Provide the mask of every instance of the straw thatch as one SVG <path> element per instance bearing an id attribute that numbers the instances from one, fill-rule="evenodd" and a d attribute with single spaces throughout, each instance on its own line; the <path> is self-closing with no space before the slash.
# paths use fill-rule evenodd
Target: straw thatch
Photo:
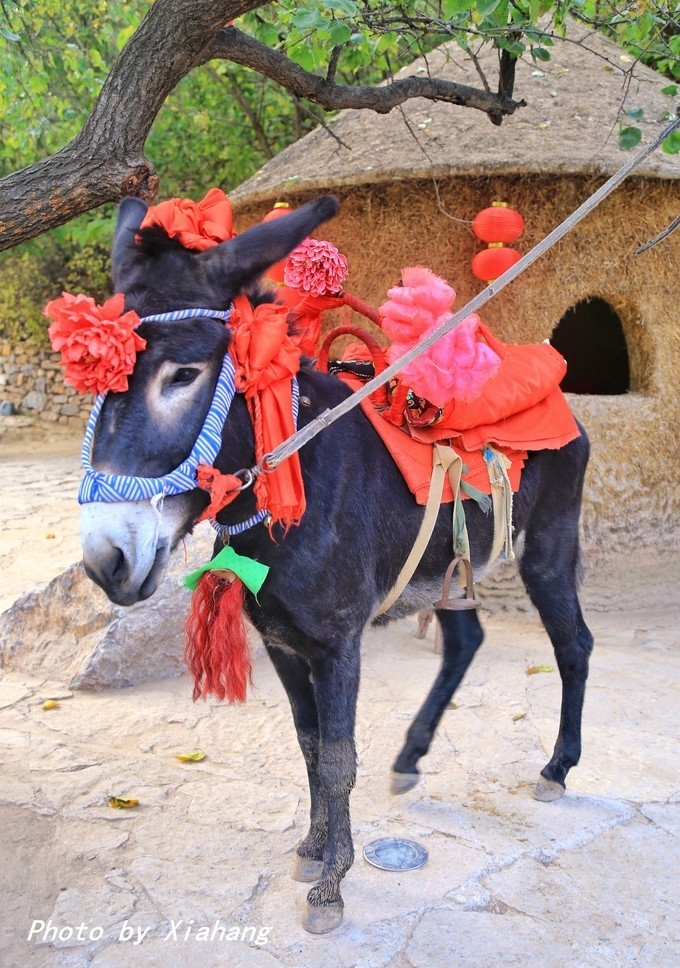
<path id="1" fill-rule="evenodd" d="M 270 201 L 283 192 L 303 193 L 355 185 L 450 176 L 475 176 L 479 174 L 613 174 L 630 156 L 618 146 L 618 120 L 631 123 L 623 110 L 643 109 L 643 143 L 653 140 L 675 107 L 672 99 L 659 93 L 668 83 L 661 76 L 639 64 L 630 83 L 621 71 L 632 59 L 612 43 L 572 22 L 567 41 L 552 48 L 551 62 L 535 64 L 528 57 L 517 63 L 515 94 L 528 102 L 496 128 L 479 112 L 419 98 L 405 103 L 402 108 L 382 116 L 366 110 L 343 110 L 326 130 L 320 127 L 267 163 L 260 171 L 233 192 L 234 201 Z M 401 71 L 401 75 L 430 74 L 473 86 L 480 84 L 476 70 L 454 44 L 446 44 Z M 678 159 L 658 152 L 640 166 L 639 173 L 664 178 L 680 179 Z M 495 76 L 497 54 L 489 48 L 477 58 L 490 79 Z"/>
<path id="2" fill-rule="evenodd" d="M 589 38 L 597 57 L 572 42 L 554 49 L 550 65 L 519 64 L 516 92 L 530 103 L 497 128 L 475 112 L 417 100 L 383 118 L 359 111 L 341 112 L 330 127 L 343 143 L 319 129 L 282 153 L 231 195 L 241 226 L 260 218 L 279 197 L 297 203 L 320 191 L 332 190 L 341 200 L 341 214 L 322 230 L 349 258 L 348 289 L 377 306 L 406 264 L 426 264 L 448 279 L 458 292 L 457 309 L 483 286 L 470 272 L 471 258 L 482 246 L 469 229 L 475 213 L 495 199 L 503 199 L 523 214 L 527 228 L 517 247 L 524 253 L 563 220 L 631 156 L 618 148 L 616 117 L 623 98 L 620 73 L 612 68 L 624 54 L 605 40 Z M 482 316 L 504 340 L 518 342 L 548 339 L 568 309 L 594 296 L 606 301 L 620 318 L 630 358 L 630 392 L 619 396 L 569 395 L 575 411 L 588 428 L 593 451 L 583 506 L 586 550 L 674 549 L 680 537 L 680 458 L 675 440 L 680 419 L 680 303 L 677 280 L 680 261 L 680 230 L 639 257 L 633 251 L 670 223 L 680 210 L 680 158 L 658 152 L 543 258 L 483 308 Z M 636 82 L 629 90 L 627 107 L 644 107 L 643 136 L 651 141 L 674 103 L 659 93 L 665 79 L 638 65 Z M 428 56 L 429 70 L 470 82 L 469 70 L 446 47 Z M 425 65 L 418 61 L 407 70 L 413 74 Z"/>

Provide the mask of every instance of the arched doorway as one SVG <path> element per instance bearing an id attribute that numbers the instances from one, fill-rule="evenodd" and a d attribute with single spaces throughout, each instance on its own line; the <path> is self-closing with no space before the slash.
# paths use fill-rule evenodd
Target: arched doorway
<path id="1" fill-rule="evenodd" d="M 597 296 L 579 302 L 565 313 L 552 334 L 551 343 L 567 359 L 568 369 L 560 387 L 565 391 L 586 394 L 616 395 L 626 393 L 630 388 L 630 370 L 628 350 L 620 318 L 606 301 Z"/>

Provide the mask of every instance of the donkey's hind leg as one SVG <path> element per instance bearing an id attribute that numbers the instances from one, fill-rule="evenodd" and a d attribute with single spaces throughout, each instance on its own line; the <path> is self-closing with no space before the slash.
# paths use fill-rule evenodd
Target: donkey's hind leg
<path id="1" fill-rule="evenodd" d="M 298 740 L 306 764 L 310 794 L 310 827 L 306 837 L 297 845 L 292 877 L 297 881 L 316 882 L 322 874 L 323 857 L 328 835 L 328 806 L 321 789 L 318 770 L 319 738 L 319 727 L 316 703 L 310 678 L 310 668 L 302 659 L 265 642 L 270 657 L 289 698 Z"/>
<path id="2" fill-rule="evenodd" d="M 475 610 L 437 610 L 437 617 L 441 625 L 443 642 L 441 667 L 430 691 L 408 730 L 405 743 L 392 768 L 392 793 L 397 794 L 409 790 L 417 783 L 419 776 L 417 762 L 428 751 L 438 724 L 449 701 L 462 680 L 476 652 L 483 640 L 484 634 Z"/>
<path id="3" fill-rule="evenodd" d="M 546 508 L 537 507 L 527 528 L 525 546 L 519 566 L 521 575 L 530 597 L 538 612 L 552 643 L 562 683 L 562 697 L 559 730 L 552 757 L 542 771 L 534 791 L 536 799 L 547 801 L 558 799 L 565 792 L 567 772 L 580 760 L 582 715 L 590 655 L 593 648 L 593 637 L 583 618 L 577 594 L 577 573 L 579 565 L 578 522 L 580 507 L 580 486 L 576 477 L 570 501 L 557 512 L 551 502 Z M 552 494 L 560 493 L 557 484 Z M 570 447 L 583 441 L 575 441 Z M 569 480 L 564 474 L 562 481 Z"/>

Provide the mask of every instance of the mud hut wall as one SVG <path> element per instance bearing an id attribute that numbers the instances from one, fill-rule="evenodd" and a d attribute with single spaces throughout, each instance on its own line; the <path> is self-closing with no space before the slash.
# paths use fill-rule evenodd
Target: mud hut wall
<path id="1" fill-rule="evenodd" d="M 607 301 L 621 318 L 629 352 L 631 372 L 631 393 L 614 397 L 569 395 L 574 411 L 588 429 L 592 452 L 585 493 L 583 523 L 585 547 L 621 551 L 669 544 L 680 539 L 680 461 L 674 443 L 679 422 L 680 327 L 676 269 L 680 262 L 680 232 L 638 257 L 633 251 L 670 223 L 677 213 L 678 185 L 649 179 L 629 180 L 524 274 L 483 308 L 481 315 L 500 337 L 511 342 L 535 342 L 549 338 L 564 313 L 584 298 L 599 297 Z M 527 227 L 517 247 L 523 254 L 550 232 L 601 184 L 601 179 L 520 176 L 441 180 L 436 193 L 432 182 L 367 185 L 337 192 L 342 204 L 339 216 L 320 229 L 318 235 L 331 239 L 349 259 L 348 289 L 377 307 L 385 299 L 386 289 L 397 281 L 403 266 L 422 262 L 445 277 L 457 289 L 457 309 L 484 287 L 471 273 L 470 262 L 482 245 L 470 231 L 474 215 L 493 200 L 503 199 L 522 213 Z M 261 218 L 270 206 L 266 203 L 236 210 L 240 228 Z M 294 205 L 307 199 L 289 197 Z"/>

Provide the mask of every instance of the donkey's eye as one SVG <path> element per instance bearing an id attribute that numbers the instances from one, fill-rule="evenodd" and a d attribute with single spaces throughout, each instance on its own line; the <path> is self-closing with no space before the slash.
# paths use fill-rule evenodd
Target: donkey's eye
<path id="1" fill-rule="evenodd" d="M 174 372 L 170 381 L 170 385 L 189 385 L 197 378 L 201 371 L 195 367 L 181 367 Z"/>

